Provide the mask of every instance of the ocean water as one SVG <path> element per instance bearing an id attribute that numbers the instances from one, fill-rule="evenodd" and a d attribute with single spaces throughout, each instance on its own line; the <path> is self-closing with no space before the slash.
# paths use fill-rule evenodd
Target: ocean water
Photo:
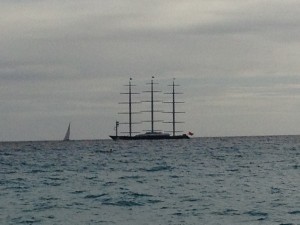
<path id="1" fill-rule="evenodd" d="M 0 143 L 0 224 L 109 224 L 136 225 L 157 224 L 203 224 L 208 225 L 245 224 L 250 225 L 263 224 L 300 225 L 300 136 L 274 136 L 270 137 L 199 138 L 188 140 L 132 141 L 115 141 L 105 140 L 58 142 L 28 142 Z"/>

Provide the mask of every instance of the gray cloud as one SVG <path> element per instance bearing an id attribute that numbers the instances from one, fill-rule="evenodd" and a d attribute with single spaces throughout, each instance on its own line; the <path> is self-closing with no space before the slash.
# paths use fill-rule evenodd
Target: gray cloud
<path id="1" fill-rule="evenodd" d="M 133 77 L 141 91 L 151 76 L 155 75 L 160 82 L 160 88 L 164 90 L 174 76 L 185 93 L 182 97 L 187 103 L 180 107 L 188 112 L 181 118 L 187 122 L 181 128 L 186 131 L 191 130 L 199 136 L 279 134 L 299 134 L 296 124 L 300 121 L 297 116 L 299 109 L 299 46 L 298 42 L 300 17 L 298 1 L 291 0 L 285 1 L 222 0 L 204 1 L 191 0 L 187 1 L 120 1 L 71 0 L 63 1 L 31 1 L 2 1 L 0 11 L 0 27 L 1 31 L 0 44 L 0 123 L 3 128 L 0 132 L 0 140 L 23 140 L 60 139 L 69 121 L 72 121 L 72 130 L 73 138 L 105 138 L 111 133 L 114 121 L 120 118 L 116 112 L 123 110 L 122 106 L 117 104 L 124 96 L 119 95 L 123 84 L 127 83 L 129 77 Z"/>

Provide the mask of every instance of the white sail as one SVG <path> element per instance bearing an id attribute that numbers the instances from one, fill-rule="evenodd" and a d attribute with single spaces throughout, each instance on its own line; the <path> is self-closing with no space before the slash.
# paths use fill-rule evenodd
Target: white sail
<path id="1" fill-rule="evenodd" d="M 63 140 L 65 141 L 69 141 L 70 139 L 70 122 L 67 130 L 67 131 Z"/>

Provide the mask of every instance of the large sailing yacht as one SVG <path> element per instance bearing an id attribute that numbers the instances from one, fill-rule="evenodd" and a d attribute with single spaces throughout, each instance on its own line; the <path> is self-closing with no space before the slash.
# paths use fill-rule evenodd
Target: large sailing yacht
<path id="1" fill-rule="evenodd" d="M 115 135 L 109 135 L 114 140 L 144 140 L 167 139 L 189 139 L 189 136 L 186 134 L 176 135 L 176 133 L 183 131 L 176 131 L 176 123 L 182 123 L 180 122 L 176 122 L 175 117 L 177 113 L 184 113 L 175 111 L 175 104 L 183 102 L 175 102 L 175 95 L 180 93 L 175 93 L 175 87 L 180 85 L 175 85 L 175 79 L 173 79 L 173 84 L 168 86 L 172 86 L 172 92 L 167 94 L 172 94 L 172 102 L 163 102 L 172 104 L 172 112 L 163 112 L 172 114 L 172 122 L 163 122 L 172 124 L 172 129 L 171 134 L 168 132 L 162 132 L 154 129 L 154 124 L 157 122 L 162 122 L 164 121 L 154 119 L 154 113 L 160 111 L 154 110 L 154 103 L 156 102 L 154 99 L 154 93 L 159 91 L 154 91 L 154 85 L 158 83 L 154 83 L 154 77 L 152 77 L 151 82 L 146 84 L 150 85 L 150 90 L 144 92 L 149 92 L 151 97 L 149 101 L 145 101 L 151 104 L 150 110 L 144 111 L 142 112 L 150 112 L 151 116 L 151 119 L 147 121 L 142 122 L 151 122 L 151 129 L 144 133 L 140 134 L 133 135 L 135 132 L 132 131 L 132 125 L 138 122 L 132 122 L 132 115 L 139 112 L 132 112 L 132 105 L 139 102 L 132 102 L 132 95 L 137 93 L 132 92 L 132 86 L 136 86 L 131 83 L 132 79 L 130 78 L 128 86 L 128 93 L 120 93 L 123 94 L 128 94 L 128 102 L 123 102 L 123 104 L 128 104 L 129 111 L 121 114 L 129 114 L 128 123 L 120 123 L 117 120 L 115 126 L 115 131 L 116 131 Z M 128 135 L 123 136 L 118 135 L 118 128 L 120 124 L 128 124 L 129 128 Z"/>

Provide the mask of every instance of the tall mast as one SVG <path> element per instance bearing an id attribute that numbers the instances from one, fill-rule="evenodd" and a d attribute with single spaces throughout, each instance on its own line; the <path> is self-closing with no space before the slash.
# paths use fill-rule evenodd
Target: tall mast
<path id="1" fill-rule="evenodd" d="M 175 87 L 174 80 L 173 78 L 172 91 L 172 110 L 173 108 L 172 112 L 172 116 L 173 120 L 172 121 L 173 125 L 172 123 L 173 127 L 173 136 L 175 136 L 175 130 L 176 132 L 175 127 L 175 114 L 176 116 L 175 111 Z"/>
<path id="2" fill-rule="evenodd" d="M 132 93 L 131 89 L 132 85 L 131 82 L 132 78 L 130 78 L 129 83 L 128 87 L 129 85 L 129 136 L 132 136 L 132 104 L 131 97 Z"/>
<path id="3" fill-rule="evenodd" d="M 172 111 L 170 112 L 163 112 L 166 113 L 171 113 L 172 115 L 172 122 L 163 122 L 166 123 L 172 123 L 172 131 L 168 131 L 173 133 L 172 134 L 174 137 L 176 134 L 176 132 L 183 132 L 181 131 L 176 131 L 176 123 L 184 123 L 182 122 L 177 122 L 176 119 L 176 114 L 179 113 L 183 113 L 185 112 L 180 112 L 176 111 L 175 106 L 176 103 L 185 103 L 183 102 L 176 102 L 175 97 L 176 94 L 182 94 L 184 93 L 175 92 L 175 87 L 181 85 L 176 85 L 175 82 L 175 78 L 173 78 L 173 81 L 171 85 L 167 85 L 172 87 L 172 92 L 170 93 L 164 93 L 167 94 L 171 94 L 172 96 L 172 101 L 170 102 L 163 102 L 166 103 L 171 103 L 172 105 Z"/>
<path id="4" fill-rule="evenodd" d="M 153 134 L 154 130 L 154 104 L 153 100 L 154 102 L 153 95 L 153 79 L 151 81 L 151 131 Z M 153 78 L 155 77 L 151 77 Z"/>
<path id="5" fill-rule="evenodd" d="M 132 112 L 132 104 L 136 104 L 141 102 L 133 102 L 132 99 L 132 95 L 134 94 L 138 94 L 140 93 L 136 93 L 132 92 L 132 87 L 136 85 L 131 84 L 132 78 L 130 78 L 129 81 L 128 85 L 124 85 L 124 86 L 128 86 L 128 92 L 124 93 L 120 93 L 123 94 L 127 94 L 128 96 L 128 102 L 120 102 L 120 104 L 128 104 L 128 112 L 122 112 L 118 114 L 128 114 L 128 123 L 127 122 L 123 123 L 119 123 L 122 124 L 127 124 L 129 125 L 129 131 L 127 132 L 121 132 L 124 133 L 128 133 L 130 137 L 131 137 L 133 133 L 139 133 L 137 132 L 133 132 L 132 129 L 132 125 L 135 124 L 139 124 L 136 122 L 132 122 L 132 114 L 136 114 L 139 112 Z"/>
<path id="6" fill-rule="evenodd" d="M 162 102 L 160 101 L 154 100 L 154 93 L 157 92 L 161 92 L 159 91 L 154 90 L 154 84 L 159 84 L 154 82 L 154 77 L 153 75 L 150 83 L 145 83 L 149 85 L 150 85 L 150 91 L 143 91 L 146 92 L 150 92 L 151 96 L 150 101 L 144 101 L 146 102 L 150 102 L 151 104 L 151 106 L 150 111 L 142 111 L 145 112 L 149 112 L 151 113 L 151 117 L 150 121 L 142 121 L 145 122 L 151 122 L 151 130 L 148 130 L 152 133 L 153 133 L 159 130 L 155 130 L 154 127 L 154 123 L 157 122 L 162 121 L 160 120 L 155 120 L 154 117 L 154 112 L 162 112 L 159 110 L 154 110 L 154 102 Z"/>

